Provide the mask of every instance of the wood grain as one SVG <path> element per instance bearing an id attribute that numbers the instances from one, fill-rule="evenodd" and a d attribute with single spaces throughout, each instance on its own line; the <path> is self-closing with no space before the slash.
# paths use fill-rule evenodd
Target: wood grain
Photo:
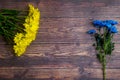
<path id="1" fill-rule="evenodd" d="M 70 68 L 66 67 L 68 68 L 62 67 L 64 68 L 59 67 L 55 68 L 51 67 L 43 67 L 45 68 L 37 67 L 12 67 L 8 69 L 8 67 L 3 67 L 5 68 L 1 68 L 1 74 L 0 72 L 1 77 L 8 76 L 5 78 L 12 78 L 17 77 L 21 78 L 21 79 L 25 77 L 28 78 L 37 78 L 35 79 L 39 78 L 37 79 L 42 78 L 40 79 L 48 78 L 52 78 L 56 79 L 63 78 L 71 78 L 78 77 L 79 76 L 79 72 L 78 68 Z M 71 72 L 72 70 L 72 74 Z"/>
<path id="2" fill-rule="evenodd" d="M 106 20 L 107 19 L 112 19 L 116 20 L 120 22 L 120 10 L 119 12 L 120 6 L 120 1 L 118 0 L 64 0 L 0 0 L 0 8 L 6 8 L 15 9 L 26 10 L 29 3 L 33 4 L 36 8 L 37 6 L 41 12 L 40 28 L 37 35 L 36 40 L 32 42 L 32 43 L 27 49 L 24 55 L 20 57 L 14 57 L 12 51 L 11 53 L 12 48 L 11 46 L 5 43 L 4 39 L 1 35 L 0 38 L 0 80 L 102 80 L 102 75 L 101 66 L 96 58 L 96 54 L 97 54 L 93 46 L 92 45 L 94 42 L 94 38 L 90 38 L 92 37 L 85 32 L 89 30 L 90 29 L 94 29 L 94 28 L 91 22 L 96 19 Z M 119 34 L 115 34 L 114 38 L 115 46 L 115 51 L 114 49 L 111 59 L 108 55 L 107 72 L 107 79 L 110 80 L 120 80 L 120 34 L 118 33 Z M 117 27 L 120 31 L 119 25 L 120 26 L 118 23 Z"/>

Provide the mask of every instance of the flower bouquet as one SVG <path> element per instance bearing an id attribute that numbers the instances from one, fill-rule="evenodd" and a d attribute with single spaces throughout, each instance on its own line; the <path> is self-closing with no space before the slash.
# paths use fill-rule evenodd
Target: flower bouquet
<path id="1" fill-rule="evenodd" d="M 86 33 L 93 35 L 96 42 L 92 45 L 96 47 L 95 48 L 97 52 L 97 57 L 99 61 L 102 65 L 103 75 L 103 80 L 106 80 L 106 66 L 107 62 L 106 58 L 107 56 L 112 54 L 112 52 L 114 49 L 114 42 L 112 41 L 113 39 L 113 37 L 115 33 L 118 33 L 118 31 L 115 25 L 119 23 L 118 22 L 113 20 L 95 20 L 94 19 L 93 24 L 97 29 L 97 31 L 93 29 L 90 30 Z"/>
<path id="2" fill-rule="evenodd" d="M 33 40 L 35 40 L 37 32 L 39 27 L 40 12 L 37 7 L 36 9 L 33 5 L 29 4 L 29 10 L 27 11 L 14 10 L 8 9 L 1 9 L 0 12 L 0 35 L 2 35 L 7 42 L 7 43 L 12 45 L 13 47 L 15 57 L 16 56 L 21 56 L 26 50 L 26 49 L 30 44 Z"/>

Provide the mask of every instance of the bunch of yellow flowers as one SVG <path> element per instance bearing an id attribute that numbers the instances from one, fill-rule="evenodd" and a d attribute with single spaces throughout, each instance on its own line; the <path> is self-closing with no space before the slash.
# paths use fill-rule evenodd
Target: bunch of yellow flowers
<path id="1" fill-rule="evenodd" d="M 39 12 L 38 8 L 34 8 L 34 6 L 30 4 L 29 5 L 29 13 L 25 20 L 25 23 L 23 24 L 25 33 L 17 33 L 14 38 L 14 41 L 15 45 L 13 45 L 14 52 L 16 56 L 20 56 L 25 52 L 27 47 L 28 47 L 33 40 L 35 40 L 37 32 L 39 27 L 40 17 L 40 10 Z"/>

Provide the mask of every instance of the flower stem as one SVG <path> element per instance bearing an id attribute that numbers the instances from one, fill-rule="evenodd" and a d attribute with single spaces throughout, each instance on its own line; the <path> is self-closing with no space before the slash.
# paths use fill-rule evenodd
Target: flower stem
<path id="1" fill-rule="evenodd" d="M 106 80 L 106 57 L 104 52 L 103 59 L 102 65 L 103 67 L 103 80 Z"/>

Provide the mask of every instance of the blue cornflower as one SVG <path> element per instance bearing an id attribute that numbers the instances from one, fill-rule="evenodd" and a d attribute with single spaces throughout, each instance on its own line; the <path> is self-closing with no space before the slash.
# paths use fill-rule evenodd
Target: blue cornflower
<path id="1" fill-rule="evenodd" d="M 105 26 L 105 23 L 101 20 L 94 20 L 93 23 L 95 26 L 95 27 L 100 28 Z"/>
<path id="2" fill-rule="evenodd" d="M 89 34 L 95 34 L 96 32 L 96 30 L 92 29 L 86 32 Z"/>
<path id="3" fill-rule="evenodd" d="M 109 28 L 108 29 L 112 27 L 112 25 L 110 23 L 104 22 L 105 23 L 105 27 Z"/>
<path id="4" fill-rule="evenodd" d="M 113 26 L 109 29 L 110 33 L 117 33 L 118 31 L 116 27 L 114 26 Z"/>
<path id="5" fill-rule="evenodd" d="M 118 24 L 118 22 L 114 20 L 106 20 L 102 22 L 105 22 L 109 24 L 114 25 Z"/>

